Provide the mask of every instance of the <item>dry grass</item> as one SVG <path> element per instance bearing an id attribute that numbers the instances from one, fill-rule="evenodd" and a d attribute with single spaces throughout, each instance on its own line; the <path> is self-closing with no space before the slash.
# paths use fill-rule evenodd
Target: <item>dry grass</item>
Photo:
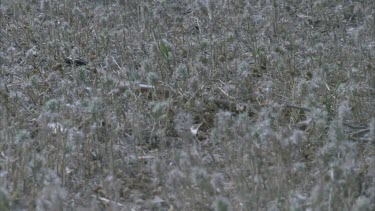
<path id="1" fill-rule="evenodd" d="M 54 0 L 0 0 L 0 210 L 68 210 L 73 209 L 104 210 L 359 210 L 375 210 L 375 59 L 375 2 L 368 0 L 357 1 L 341 0 L 275 0 L 269 1 L 245 0 L 98 0 L 94 1 Z M 198 132 L 193 134 L 191 128 L 198 125 Z"/>

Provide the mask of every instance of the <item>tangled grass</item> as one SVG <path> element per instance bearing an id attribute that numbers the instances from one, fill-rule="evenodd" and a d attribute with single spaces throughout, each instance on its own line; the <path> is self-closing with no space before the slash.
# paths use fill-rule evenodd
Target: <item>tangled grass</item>
<path id="1" fill-rule="evenodd" d="M 92 1 L 56 0 L 0 0 L 0 210 L 28 209 L 33 210 L 68 210 L 72 209 L 109 210 L 375 210 L 375 59 L 375 2 L 370 0 L 353 1 L 347 0 L 246 0 L 96 0 Z"/>

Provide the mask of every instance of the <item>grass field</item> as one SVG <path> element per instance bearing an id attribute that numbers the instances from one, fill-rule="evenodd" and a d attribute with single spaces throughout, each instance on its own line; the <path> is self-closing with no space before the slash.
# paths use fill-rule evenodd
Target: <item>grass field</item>
<path id="1" fill-rule="evenodd" d="M 217 211 L 242 210 L 354 210 L 358 211 L 375 210 L 375 0 L 102 0 L 0 0 L 0 210 L 213 210 Z"/>

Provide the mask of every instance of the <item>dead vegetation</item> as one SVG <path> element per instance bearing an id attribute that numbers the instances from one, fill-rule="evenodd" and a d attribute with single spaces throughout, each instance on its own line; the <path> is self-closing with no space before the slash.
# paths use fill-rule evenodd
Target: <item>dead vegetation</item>
<path id="1" fill-rule="evenodd" d="M 313 1 L 279 0 L 261 1 L 253 0 L 183 0 L 97 0 L 93 1 L 21 0 L 1 0 L 0 7 L 0 210 L 28 209 L 33 210 L 67 210 L 71 209 L 108 210 L 375 210 L 375 184 L 374 139 L 375 135 L 374 64 L 375 48 L 374 1 L 326 0 Z"/>

